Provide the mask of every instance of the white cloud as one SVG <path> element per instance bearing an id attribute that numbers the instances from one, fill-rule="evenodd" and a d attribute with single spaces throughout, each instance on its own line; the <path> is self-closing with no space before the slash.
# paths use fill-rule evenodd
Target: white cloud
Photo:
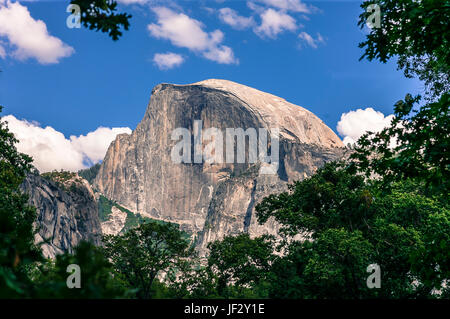
<path id="1" fill-rule="evenodd" d="M 157 16 L 158 23 L 148 25 L 148 29 L 151 35 L 157 38 L 167 39 L 175 46 L 186 48 L 192 51 L 200 54 L 206 58 L 221 63 L 226 64 L 237 63 L 232 49 L 221 44 L 225 35 L 219 30 L 208 33 L 203 30 L 203 24 L 199 21 L 192 18 L 182 13 L 177 13 L 170 9 L 165 7 L 156 7 L 152 9 Z"/>
<path id="2" fill-rule="evenodd" d="M 0 43 L 0 58 L 4 58 L 3 59 L 6 57 L 6 51 L 2 45 Z"/>
<path id="3" fill-rule="evenodd" d="M 295 31 L 297 29 L 296 20 L 288 14 L 269 8 L 264 11 L 260 14 L 261 20 L 261 25 L 260 25 L 254 29 L 255 33 L 261 36 L 266 36 L 270 38 L 275 38 L 277 35 L 285 30 L 291 31 Z"/>
<path id="4" fill-rule="evenodd" d="M 216 14 L 216 12 L 217 10 L 213 8 L 209 7 L 202 7 L 203 11 L 204 10 L 210 15 Z"/>
<path id="5" fill-rule="evenodd" d="M 152 10 L 157 14 L 158 24 L 152 24 L 148 25 L 148 29 L 153 36 L 157 38 L 162 38 L 170 40 L 175 46 L 184 47 L 193 50 L 206 50 L 210 42 L 212 42 L 212 37 L 202 30 L 202 23 L 189 17 L 182 13 L 176 13 L 168 8 L 158 7 Z"/>
<path id="6" fill-rule="evenodd" d="M 19 60 L 25 60 L 31 58 L 35 58 L 40 64 L 47 64 L 58 63 L 61 58 L 68 57 L 74 53 L 74 49 L 61 41 L 60 39 L 49 34 L 45 23 L 41 20 L 36 20 L 32 18 L 27 8 L 18 2 L 2 1 L 0 4 L 0 37 L 6 38 L 13 49 L 13 52 L 3 52 L 3 56 L 10 55 Z"/>
<path id="7" fill-rule="evenodd" d="M 324 43 L 326 43 L 325 42 L 324 38 L 319 34 L 321 33 L 317 33 L 317 38 L 315 39 L 309 34 L 305 32 L 302 32 L 297 36 L 304 41 L 310 46 L 313 48 L 317 48 L 319 44 Z"/>
<path id="8" fill-rule="evenodd" d="M 249 1 L 248 0 L 247 5 L 250 9 L 256 13 L 260 14 L 261 13 L 265 10 L 265 8 L 254 3 L 254 2 Z"/>
<path id="9" fill-rule="evenodd" d="M 216 46 L 218 47 L 214 47 L 209 50 L 204 52 L 203 56 L 208 59 L 222 64 L 227 64 L 238 63 L 238 60 L 234 58 L 234 54 L 231 48 L 227 46 Z"/>
<path id="10" fill-rule="evenodd" d="M 235 29 L 240 30 L 245 29 L 252 26 L 254 23 L 254 21 L 252 17 L 245 17 L 241 16 L 234 10 L 230 8 L 221 8 L 219 11 L 219 19 L 225 23 L 229 25 Z"/>
<path id="11" fill-rule="evenodd" d="M 343 141 L 346 146 L 348 143 L 353 144 L 364 134 L 368 131 L 374 132 L 378 132 L 390 125 L 391 120 L 393 119 L 394 115 L 385 116 L 383 113 L 376 111 L 372 108 L 368 108 L 364 109 L 359 109 L 342 114 L 340 120 L 337 125 L 337 130 L 340 135 L 344 137 Z"/>
<path id="12" fill-rule="evenodd" d="M 125 133 L 127 134 L 131 134 L 131 129 L 127 127 L 111 128 L 103 127 L 99 127 L 94 132 L 90 132 L 86 135 L 75 136 L 71 136 L 70 139 L 72 145 L 74 149 L 82 154 L 85 158 L 93 164 L 103 160 L 107 150 L 112 141 L 116 138 L 117 135 Z"/>
<path id="13" fill-rule="evenodd" d="M 121 3 L 126 5 L 131 4 L 144 4 L 150 2 L 150 0 L 117 0 L 118 3 Z"/>
<path id="14" fill-rule="evenodd" d="M 49 126 L 43 128 L 37 123 L 24 120 L 20 120 L 11 115 L 2 118 L 2 121 L 7 121 L 9 129 L 19 141 L 16 148 L 21 152 L 32 156 L 34 160 L 33 164 L 42 172 L 62 169 L 72 171 L 76 171 L 87 167 L 86 162 L 92 163 L 96 163 L 102 160 L 111 142 L 115 139 L 116 135 L 123 133 L 131 133 L 131 128 L 109 128 L 101 127 L 93 132 L 78 137 L 72 136 L 68 139 L 60 132 Z"/>
<path id="15" fill-rule="evenodd" d="M 263 3 L 269 6 L 279 9 L 287 11 L 306 13 L 310 13 L 311 11 L 310 7 L 309 7 L 305 4 L 300 1 L 302 0 L 255 0 L 258 2 Z"/>
<path id="16" fill-rule="evenodd" d="M 155 54 L 153 59 L 154 63 L 158 66 L 159 69 L 163 70 L 167 70 L 175 67 L 180 65 L 184 62 L 184 58 L 181 55 L 169 52 L 165 53 L 159 53 Z"/>
<path id="17" fill-rule="evenodd" d="M 325 40 L 320 33 L 317 33 L 317 39 L 316 41 L 320 43 L 325 43 Z"/>

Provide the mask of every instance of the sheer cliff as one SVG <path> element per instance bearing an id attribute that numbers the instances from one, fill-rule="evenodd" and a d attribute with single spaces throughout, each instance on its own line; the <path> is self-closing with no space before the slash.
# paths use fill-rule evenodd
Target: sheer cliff
<path id="1" fill-rule="evenodd" d="M 29 195 L 29 204 L 36 207 L 37 213 L 36 225 L 39 231 L 34 240 L 38 243 L 48 241 L 41 246 L 44 256 L 48 258 L 53 258 L 58 254 L 65 252 L 72 252 L 74 247 L 82 240 L 91 242 L 96 245 L 101 245 L 101 229 L 97 204 L 92 190 L 88 182 L 74 174 L 69 179 L 62 181 L 54 181 L 37 175 L 29 174 L 21 186 L 22 191 Z"/>
<path id="2" fill-rule="evenodd" d="M 248 232 L 252 235 L 277 232 L 277 225 L 272 221 L 260 227 L 255 219 L 255 205 L 266 196 L 287 189 L 287 184 L 309 176 L 325 162 L 341 158 L 346 150 L 342 142 L 316 115 L 301 107 L 290 103 L 281 98 L 234 82 L 223 80 L 208 80 L 188 85 L 159 84 L 153 89 L 150 101 L 143 119 L 131 135 L 121 134 L 110 146 L 94 181 L 94 187 L 107 197 L 132 211 L 151 218 L 180 224 L 182 229 L 193 234 L 200 250 L 204 250 L 208 242 L 230 234 Z M 249 129 L 265 129 L 271 134 L 279 131 L 277 168 L 274 174 L 262 174 L 261 167 L 265 165 L 258 156 L 258 161 L 231 162 L 185 161 L 179 163 L 173 161 L 172 151 L 179 141 L 173 139 L 173 133 L 178 127 L 189 131 L 191 158 L 195 158 L 196 149 L 205 152 L 205 143 L 196 144 L 196 128 L 194 122 L 201 120 L 203 131 L 213 127 L 224 134 L 213 137 L 225 140 L 226 128 L 241 128 L 245 133 Z M 250 137 L 246 136 L 245 159 L 251 159 Z M 269 136 L 268 148 L 275 152 L 275 142 Z M 223 149 L 217 148 L 214 152 L 228 153 L 224 142 Z M 233 155 L 237 150 L 237 141 L 233 148 Z"/>

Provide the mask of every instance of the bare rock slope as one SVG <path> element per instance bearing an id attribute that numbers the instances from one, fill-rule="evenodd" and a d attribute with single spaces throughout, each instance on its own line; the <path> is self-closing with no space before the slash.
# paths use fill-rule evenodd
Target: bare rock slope
<path id="1" fill-rule="evenodd" d="M 203 252 L 208 242 L 221 238 L 225 235 L 249 232 L 252 236 L 268 233 L 276 234 L 278 226 L 270 221 L 262 226 L 257 223 L 255 215 L 255 205 L 267 195 L 285 190 L 288 183 L 305 178 L 326 162 L 342 157 L 345 150 L 343 143 L 316 115 L 301 107 L 290 103 L 281 98 L 234 82 L 223 80 L 208 80 L 188 85 L 159 84 L 153 89 L 151 99 L 143 119 L 131 135 L 122 134 L 111 144 L 93 185 L 107 197 L 130 210 L 151 218 L 180 224 L 182 229 L 195 235 L 198 248 Z M 170 138 L 175 128 L 186 128 L 193 134 L 193 120 L 202 120 L 203 129 L 214 127 L 224 132 L 226 128 L 252 128 L 279 129 L 279 167 L 275 175 L 264 175 L 259 172 L 260 163 L 174 163 L 171 158 L 171 151 L 177 142 Z"/>
<path id="2" fill-rule="evenodd" d="M 72 253 L 74 248 L 82 240 L 91 242 L 96 245 L 100 245 L 102 236 L 100 222 L 98 215 L 98 209 L 92 189 L 87 181 L 74 174 L 73 178 L 64 181 L 60 183 L 52 180 L 46 179 L 38 175 L 29 174 L 21 186 L 22 191 L 29 195 L 29 204 L 36 207 L 37 213 L 36 225 L 39 231 L 35 239 L 36 243 L 41 243 L 45 240 L 49 241 L 41 246 L 44 256 L 48 258 L 53 258 L 58 254 L 66 252 Z"/>

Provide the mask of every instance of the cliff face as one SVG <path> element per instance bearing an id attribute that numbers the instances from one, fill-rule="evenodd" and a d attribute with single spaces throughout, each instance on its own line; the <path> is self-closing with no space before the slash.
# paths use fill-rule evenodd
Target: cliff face
<path id="1" fill-rule="evenodd" d="M 151 99 L 143 119 L 131 135 L 122 134 L 111 144 L 94 183 L 95 187 L 104 195 L 130 210 L 155 219 L 159 219 L 180 224 L 182 229 L 195 235 L 201 252 L 210 241 L 221 238 L 225 235 L 246 231 L 253 235 L 277 232 L 277 225 L 271 221 L 261 227 L 256 223 L 254 206 L 267 195 L 286 190 L 288 183 L 305 178 L 326 162 L 342 157 L 345 149 L 340 139 L 315 115 L 299 106 L 294 105 L 278 97 L 233 82 L 222 80 L 208 80 L 189 85 L 160 84 L 153 89 Z M 216 128 L 225 134 L 226 128 L 258 129 L 262 128 L 272 133 L 279 129 L 279 164 L 275 174 L 262 174 L 260 168 L 265 165 L 259 159 L 255 164 L 248 161 L 249 149 L 245 149 L 246 163 L 209 163 L 205 162 L 175 163 L 170 154 L 179 140 L 172 140 L 172 132 L 178 128 L 185 128 L 194 136 L 195 120 L 202 120 L 203 129 Z M 195 136 L 191 141 L 191 152 L 195 154 Z M 268 145 L 271 149 L 276 144 L 268 137 Z M 228 151 L 224 142 L 223 153 Z M 206 142 L 199 148 L 204 151 Z"/>
<path id="2" fill-rule="evenodd" d="M 65 252 L 72 252 L 74 247 L 82 240 L 88 241 L 96 245 L 100 245 L 101 241 L 101 231 L 100 222 L 98 216 L 98 208 L 92 190 L 86 180 L 78 178 L 66 181 L 64 184 L 57 184 L 40 176 L 30 174 L 21 186 L 22 191 L 29 195 L 29 204 L 37 208 L 37 217 L 36 223 L 40 231 L 34 240 L 38 243 L 43 241 L 43 239 L 48 239 L 50 243 L 42 244 L 43 255 L 49 258 L 53 258 L 58 254 Z"/>

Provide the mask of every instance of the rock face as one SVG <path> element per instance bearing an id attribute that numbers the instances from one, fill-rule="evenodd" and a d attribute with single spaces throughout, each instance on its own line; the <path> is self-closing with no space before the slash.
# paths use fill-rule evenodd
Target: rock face
<path id="1" fill-rule="evenodd" d="M 39 232 L 34 240 L 38 243 L 47 238 L 50 242 L 42 245 L 43 255 L 48 258 L 53 258 L 58 254 L 65 252 L 72 252 L 74 247 L 82 240 L 88 241 L 96 245 L 101 245 L 101 234 L 100 222 L 98 216 L 98 207 L 88 182 L 78 177 L 74 180 L 65 181 L 65 185 L 58 185 L 54 182 L 37 175 L 30 174 L 21 186 L 22 191 L 29 195 L 29 204 L 37 208 L 37 218 L 36 223 L 39 229 Z"/>
<path id="2" fill-rule="evenodd" d="M 208 242 L 221 238 L 225 235 L 247 232 L 254 236 L 266 233 L 276 234 L 278 227 L 272 220 L 262 226 L 258 225 L 255 215 L 255 205 L 270 193 L 277 193 L 287 189 L 287 184 L 313 174 L 315 170 L 326 162 L 342 157 L 345 150 L 341 140 L 314 114 L 281 98 L 227 80 L 207 80 L 189 85 L 160 84 L 153 89 L 151 99 L 143 119 L 131 135 L 122 134 L 111 144 L 94 183 L 95 187 L 104 195 L 130 210 L 152 218 L 178 223 L 183 230 L 194 234 L 199 249 L 203 253 Z M 249 147 L 245 149 L 246 161 L 242 163 L 195 162 L 195 152 L 199 149 L 204 152 L 207 141 L 201 146 L 196 145 L 195 137 L 191 141 L 191 162 L 175 163 L 171 155 L 180 138 L 172 140 L 172 132 L 178 128 L 185 128 L 194 136 L 196 120 L 202 120 L 203 130 L 216 127 L 225 137 L 226 128 L 258 129 L 262 128 L 271 133 L 279 131 L 279 164 L 275 174 L 262 174 L 261 167 L 266 165 L 259 160 L 251 163 Z M 269 138 L 268 149 L 275 150 L 275 141 Z M 223 153 L 216 148 L 214 152 L 226 154 L 228 145 L 224 141 Z M 235 143 L 233 152 L 237 151 Z"/>
<path id="3" fill-rule="evenodd" d="M 124 227 L 126 222 L 127 214 L 116 207 L 114 205 L 111 209 L 111 215 L 110 215 L 108 220 L 101 223 L 101 227 L 103 235 L 116 235 L 120 233 Z"/>

